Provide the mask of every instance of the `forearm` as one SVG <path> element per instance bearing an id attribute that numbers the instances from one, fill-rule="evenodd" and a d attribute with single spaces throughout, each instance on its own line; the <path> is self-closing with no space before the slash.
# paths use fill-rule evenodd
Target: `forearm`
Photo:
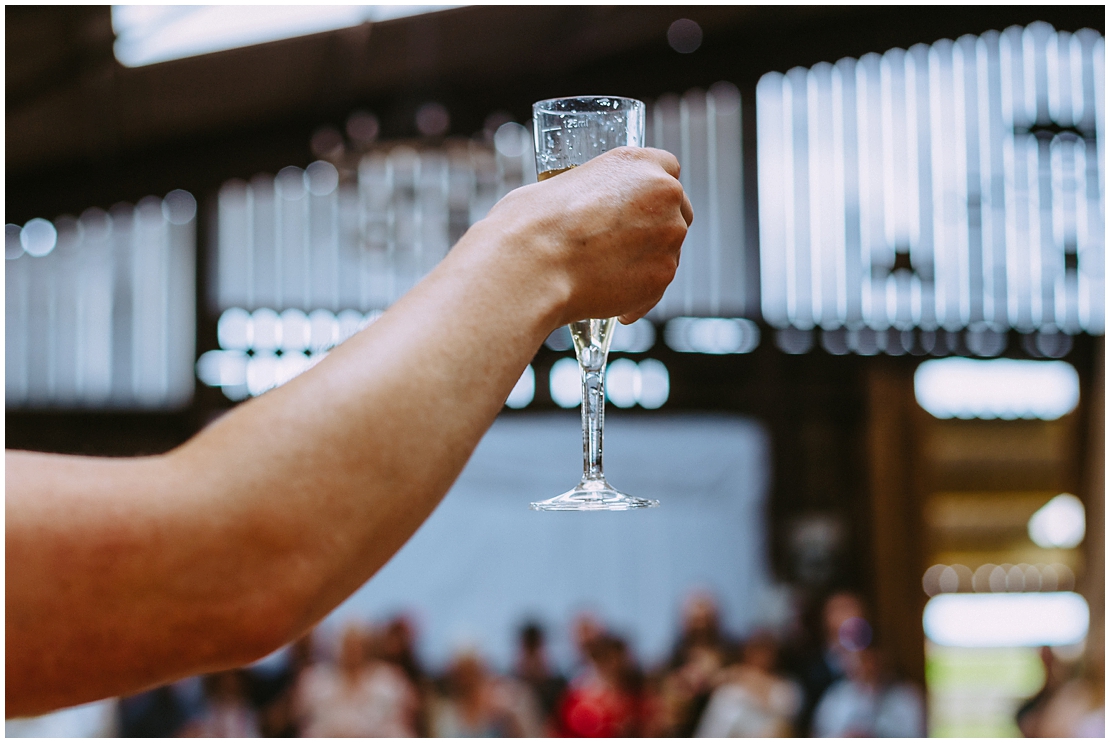
<path id="1" fill-rule="evenodd" d="M 508 237 L 478 228 L 431 275 L 373 324 L 297 379 L 241 406 L 171 454 L 142 460 L 102 460 L 19 454 L 9 458 L 9 488 L 28 498 L 14 517 L 30 520 L 12 539 L 12 507 L 9 503 L 8 588 L 8 714 L 26 713 L 134 690 L 194 673 L 246 662 L 296 637 L 369 578 L 409 538 L 446 493 L 559 312 L 560 295 L 504 263 Z M 17 480 L 24 466 L 51 468 L 50 476 L 29 489 Z M 42 542 L 77 545 L 81 555 L 65 551 L 44 555 L 37 545 Z M 65 614 L 77 610 L 82 618 L 75 624 Z"/>
<path id="2" fill-rule="evenodd" d="M 177 465 L 186 471 L 212 472 L 249 512 L 267 513 L 264 532 L 302 574 L 293 589 L 301 630 L 334 606 L 384 564 L 424 521 L 450 487 L 561 311 L 561 293 L 506 264 L 512 237 L 488 234 L 480 227 L 466 237 L 441 266 L 368 329 L 344 344 L 313 370 L 248 405 L 207 430 L 179 452 Z M 270 581 L 287 581 L 284 576 L 270 575 Z"/>

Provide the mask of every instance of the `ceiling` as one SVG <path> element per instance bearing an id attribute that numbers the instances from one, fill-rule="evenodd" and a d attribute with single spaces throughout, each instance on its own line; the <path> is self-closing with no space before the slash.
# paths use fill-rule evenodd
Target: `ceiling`
<path id="1" fill-rule="evenodd" d="M 1059 8 L 926 8 L 710 6 L 477 6 L 458 8 L 131 69 L 115 61 L 109 6 L 10 6 L 6 7 L 6 169 L 8 222 L 47 217 L 182 187 L 202 193 L 228 178 L 310 161 L 310 133 L 324 122 L 340 125 L 354 108 L 368 108 L 381 117 L 383 136 L 414 136 L 413 111 L 426 100 L 440 101 L 452 112 L 452 133 L 469 135 L 479 130 L 486 115 L 501 109 L 523 121 L 530 101 L 549 96 L 606 90 L 645 98 L 726 78 L 747 90 L 766 71 L 1010 25 L 1043 18 L 1063 29 L 1103 28 L 1102 6 Z M 702 46 L 693 54 L 678 54 L 666 44 L 667 27 L 680 16 L 696 20 L 706 32 Z"/>

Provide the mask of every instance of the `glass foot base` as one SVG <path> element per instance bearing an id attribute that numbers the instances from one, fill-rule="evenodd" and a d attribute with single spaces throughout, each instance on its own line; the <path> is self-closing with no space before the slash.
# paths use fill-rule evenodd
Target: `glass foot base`
<path id="1" fill-rule="evenodd" d="M 615 490 L 604 481 L 580 483 L 576 488 L 561 495 L 543 501 L 530 503 L 530 509 L 540 511 L 620 511 L 660 506 L 658 500 L 651 500 L 630 496 Z"/>

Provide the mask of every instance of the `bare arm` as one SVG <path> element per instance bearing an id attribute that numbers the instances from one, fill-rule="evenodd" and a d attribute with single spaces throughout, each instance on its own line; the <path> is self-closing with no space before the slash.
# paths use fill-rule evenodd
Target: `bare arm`
<path id="1" fill-rule="evenodd" d="M 24 715 L 145 688 L 185 676 L 247 663 L 296 638 L 367 580 L 405 543 L 449 489 L 548 332 L 569 320 L 617 315 L 629 322 L 653 307 L 674 275 L 680 246 L 692 214 L 677 180 L 677 161 L 661 151 L 622 149 L 557 178 L 514 191 L 473 227 L 435 270 L 373 324 L 298 378 L 237 408 L 175 451 L 159 457 L 114 460 L 9 452 L 6 459 L 7 715 Z"/>

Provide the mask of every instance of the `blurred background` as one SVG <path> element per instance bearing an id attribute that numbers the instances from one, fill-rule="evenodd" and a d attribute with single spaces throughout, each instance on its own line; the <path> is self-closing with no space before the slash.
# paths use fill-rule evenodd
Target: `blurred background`
<path id="1" fill-rule="evenodd" d="M 7 735 L 710 736 L 1102 736 L 1104 725 L 1104 12 L 1100 6 L 939 8 L 826 7 L 25 6 L 6 8 L 6 441 L 9 448 L 114 456 L 166 452 L 239 403 L 294 377 L 390 307 L 504 194 L 536 179 L 530 135 L 530 103 L 546 97 L 594 93 L 638 97 L 648 102 L 648 143 L 675 153 L 696 213 L 675 282 L 648 318 L 618 330 L 609 362 L 608 475 L 619 488 L 663 503 L 646 514 L 537 514 L 526 504 L 564 491 L 579 474 L 579 387 L 569 334 L 553 332 L 511 394 L 504 411 L 439 509 L 394 560 L 304 639 L 250 667 L 6 725 Z"/>

